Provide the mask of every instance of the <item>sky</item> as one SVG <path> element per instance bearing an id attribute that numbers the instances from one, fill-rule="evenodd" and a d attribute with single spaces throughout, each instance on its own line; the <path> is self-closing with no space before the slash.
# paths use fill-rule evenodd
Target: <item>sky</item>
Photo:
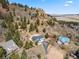
<path id="1" fill-rule="evenodd" d="M 42 8 L 46 13 L 51 14 L 79 14 L 79 0 L 9 0 L 10 3 L 14 3 L 14 2 L 23 4 L 24 5 L 29 5 L 27 6 L 38 8 Z"/>

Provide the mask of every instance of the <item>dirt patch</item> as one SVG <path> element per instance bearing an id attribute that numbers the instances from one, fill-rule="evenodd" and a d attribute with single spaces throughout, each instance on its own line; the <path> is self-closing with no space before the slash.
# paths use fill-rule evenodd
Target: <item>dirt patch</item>
<path id="1" fill-rule="evenodd" d="M 49 59 L 63 59 L 64 57 L 65 52 L 59 49 L 57 49 L 57 48 L 52 46 L 48 52 L 47 57 Z"/>

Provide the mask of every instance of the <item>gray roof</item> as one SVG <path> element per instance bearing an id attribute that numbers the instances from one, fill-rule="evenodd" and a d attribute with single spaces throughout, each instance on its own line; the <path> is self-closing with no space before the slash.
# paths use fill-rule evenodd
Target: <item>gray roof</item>
<path id="1" fill-rule="evenodd" d="M 7 51 L 7 55 L 8 54 L 15 50 L 19 48 L 15 43 L 13 40 L 11 40 L 7 41 L 7 42 L 3 44 L 3 48 Z"/>
<path id="2" fill-rule="evenodd" d="M 42 38 L 45 38 L 41 35 L 37 36 L 34 36 L 32 37 L 33 41 L 39 42 Z"/>

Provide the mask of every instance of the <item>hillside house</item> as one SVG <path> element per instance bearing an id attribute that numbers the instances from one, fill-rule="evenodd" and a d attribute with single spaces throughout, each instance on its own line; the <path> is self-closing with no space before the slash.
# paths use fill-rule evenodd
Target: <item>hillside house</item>
<path id="1" fill-rule="evenodd" d="M 67 37 L 62 35 L 58 37 L 58 39 L 57 43 L 61 45 L 61 44 L 68 45 L 70 41 L 71 40 Z"/>
<path id="2" fill-rule="evenodd" d="M 10 40 L 6 42 L 1 46 L 6 50 L 7 54 L 10 54 L 11 52 L 19 50 L 19 48 L 15 43 L 13 40 Z"/>
<path id="3" fill-rule="evenodd" d="M 32 36 L 31 35 L 31 40 L 32 40 L 38 43 L 38 45 L 42 44 L 45 39 L 42 35 L 37 34 Z"/>

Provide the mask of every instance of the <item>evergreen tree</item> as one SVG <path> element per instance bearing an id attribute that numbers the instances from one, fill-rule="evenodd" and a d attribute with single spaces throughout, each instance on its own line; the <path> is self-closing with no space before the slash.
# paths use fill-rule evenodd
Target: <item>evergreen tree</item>
<path id="1" fill-rule="evenodd" d="M 33 23 L 30 24 L 29 32 L 34 31 L 35 28 L 34 27 Z"/>
<path id="2" fill-rule="evenodd" d="M 44 34 L 46 31 L 45 27 L 43 30 Z"/>
<path id="3" fill-rule="evenodd" d="M 23 29 L 27 29 L 26 17 L 25 16 L 21 23 L 21 28 Z"/>
<path id="4" fill-rule="evenodd" d="M 29 43 L 26 41 L 24 48 L 27 49 L 29 49 Z"/>
<path id="5" fill-rule="evenodd" d="M 54 24 L 52 20 L 53 19 L 50 19 L 47 21 L 48 25 L 52 26 L 53 24 L 54 26 Z"/>
<path id="6" fill-rule="evenodd" d="M 19 7 L 23 7 L 25 6 L 19 3 L 17 4 Z"/>
<path id="7" fill-rule="evenodd" d="M 0 48 L 0 59 L 4 59 L 2 58 L 6 56 L 6 52 L 1 46 Z"/>
<path id="8" fill-rule="evenodd" d="M 12 12 L 9 12 L 9 15 L 10 16 L 6 17 L 8 21 L 13 22 L 13 17 Z"/>
<path id="9" fill-rule="evenodd" d="M 7 58 L 10 59 L 20 59 L 19 55 L 14 53 L 13 51 L 12 54 Z"/>
<path id="10" fill-rule="evenodd" d="M 33 42 L 31 40 L 29 43 L 29 48 L 32 48 L 33 46 Z"/>
<path id="11" fill-rule="evenodd" d="M 24 47 L 26 49 L 32 48 L 33 46 L 33 42 L 31 40 L 30 42 L 26 41 L 26 43 Z"/>
<path id="12" fill-rule="evenodd" d="M 27 24 L 30 24 L 30 22 L 28 18 Z"/>
<path id="13" fill-rule="evenodd" d="M 16 16 L 15 9 L 13 9 L 13 15 Z"/>
<path id="14" fill-rule="evenodd" d="M 38 59 L 41 59 L 41 54 L 39 54 L 37 55 Z"/>
<path id="15" fill-rule="evenodd" d="M 0 2 L 2 5 L 2 7 L 7 9 L 8 7 L 8 3 L 9 5 L 8 0 L 0 0 Z"/>
<path id="16" fill-rule="evenodd" d="M 23 46 L 23 42 L 20 40 L 15 43 L 21 48 Z"/>
<path id="17" fill-rule="evenodd" d="M 23 50 L 21 57 L 21 59 L 27 59 L 27 54 L 25 50 Z"/>
<path id="18" fill-rule="evenodd" d="M 41 25 L 43 25 L 44 24 L 42 20 Z"/>
<path id="19" fill-rule="evenodd" d="M 19 29 L 18 28 L 18 24 L 16 22 L 15 24 L 15 30 Z"/>
<path id="20" fill-rule="evenodd" d="M 56 21 L 58 20 L 54 17 L 53 20 Z"/>
<path id="21" fill-rule="evenodd" d="M 1 27 L 6 28 L 7 28 L 6 22 L 4 21 L 2 21 L 1 26 Z"/>
<path id="22" fill-rule="evenodd" d="M 37 18 L 36 23 L 39 27 L 40 23 L 40 20 L 38 19 Z"/>
<path id="23" fill-rule="evenodd" d="M 48 33 L 46 33 L 45 36 L 45 38 L 48 38 Z"/>
<path id="24" fill-rule="evenodd" d="M 11 40 L 12 38 L 12 36 L 9 30 L 8 32 L 4 33 L 5 39 L 7 41 Z"/>
<path id="25" fill-rule="evenodd" d="M 39 31 L 37 27 L 36 30 L 37 34 Z"/>
<path id="26" fill-rule="evenodd" d="M 26 4 L 25 6 L 25 10 L 26 12 L 28 7 L 29 8 Z"/>

